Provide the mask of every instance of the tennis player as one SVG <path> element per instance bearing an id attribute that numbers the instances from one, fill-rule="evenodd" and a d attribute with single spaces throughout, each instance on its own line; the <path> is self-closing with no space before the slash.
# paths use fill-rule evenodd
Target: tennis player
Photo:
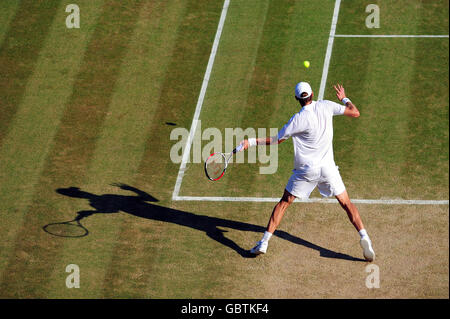
<path id="1" fill-rule="evenodd" d="M 333 147 L 333 116 L 340 115 L 356 118 L 360 116 L 359 110 L 346 96 L 343 86 L 338 84 L 334 87 L 337 97 L 344 105 L 326 100 L 313 101 L 314 94 L 309 84 L 305 82 L 299 82 L 295 88 L 295 98 L 302 107 L 298 113 L 294 114 L 284 127 L 278 132 L 278 136 L 263 138 L 252 138 L 242 141 L 243 150 L 253 146 L 280 143 L 292 136 L 294 149 L 294 170 L 285 188 L 283 196 L 274 208 L 266 230 L 262 238 L 250 252 L 257 255 L 266 253 L 270 238 L 280 223 L 286 210 L 296 197 L 306 200 L 317 186 L 321 195 L 325 197 L 335 196 L 341 206 L 346 212 L 351 222 L 360 235 L 360 244 L 363 249 L 363 255 L 367 261 L 374 261 L 375 255 L 371 241 L 361 219 L 358 209 L 351 201 L 334 160 Z"/>

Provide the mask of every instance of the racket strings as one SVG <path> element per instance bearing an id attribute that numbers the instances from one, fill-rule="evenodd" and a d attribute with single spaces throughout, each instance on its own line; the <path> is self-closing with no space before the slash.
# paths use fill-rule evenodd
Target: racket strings
<path id="1" fill-rule="evenodd" d="M 206 162 L 205 169 L 206 167 L 206 172 L 209 178 L 214 180 L 215 179 L 219 178 L 223 173 L 226 167 L 226 162 L 224 158 L 221 154 L 215 154 L 209 158 Z"/>

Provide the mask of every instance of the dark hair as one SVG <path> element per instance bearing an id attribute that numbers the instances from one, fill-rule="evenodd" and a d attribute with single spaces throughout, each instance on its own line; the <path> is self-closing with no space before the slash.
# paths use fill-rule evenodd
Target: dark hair
<path id="1" fill-rule="evenodd" d="M 306 96 L 308 95 L 306 94 L 308 93 L 304 92 L 300 95 L 303 96 L 300 98 L 296 96 L 297 97 L 295 97 L 298 102 L 299 100 L 299 103 L 303 106 L 304 106 L 309 102 L 312 100 L 312 93 L 309 97 L 305 98 L 303 97 Z"/>

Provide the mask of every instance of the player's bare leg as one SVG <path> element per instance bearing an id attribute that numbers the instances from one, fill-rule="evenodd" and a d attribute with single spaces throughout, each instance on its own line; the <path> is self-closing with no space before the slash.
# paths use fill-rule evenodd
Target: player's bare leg
<path id="1" fill-rule="evenodd" d="M 284 190 L 284 192 L 283 196 L 280 201 L 276 204 L 274 208 L 267 227 L 267 232 L 271 233 L 273 234 L 276 229 L 279 225 L 283 217 L 286 210 L 295 199 L 295 196 L 291 194 L 286 190 Z"/>
<path id="2" fill-rule="evenodd" d="M 347 192 L 348 191 L 344 191 L 344 192 L 336 196 L 336 198 L 341 206 L 346 212 L 351 222 L 358 232 L 364 228 L 359 212 L 357 208 L 351 201 Z"/>
<path id="3" fill-rule="evenodd" d="M 336 198 L 341 206 L 346 212 L 350 220 L 350 221 L 359 233 L 361 237 L 360 243 L 363 249 L 363 254 L 366 260 L 371 261 L 375 260 L 375 253 L 372 247 L 372 244 L 367 232 L 364 228 L 359 212 L 357 208 L 351 201 L 346 190 L 344 192 L 336 196 Z"/>
<path id="4" fill-rule="evenodd" d="M 283 217 L 286 210 L 295 199 L 295 196 L 291 194 L 285 189 L 283 196 L 279 202 L 275 206 L 270 217 L 266 232 L 264 234 L 262 239 L 257 243 L 255 247 L 250 250 L 251 253 L 257 255 L 266 253 L 269 241 L 272 235 L 276 229 L 279 225 Z"/>

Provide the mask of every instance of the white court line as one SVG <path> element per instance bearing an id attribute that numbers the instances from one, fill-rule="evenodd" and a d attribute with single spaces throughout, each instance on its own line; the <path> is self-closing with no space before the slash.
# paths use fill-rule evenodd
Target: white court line
<path id="1" fill-rule="evenodd" d="M 449 200 L 415 200 L 393 199 L 352 199 L 352 203 L 363 204 L 375 204 L 398 205 L 449 205 Z M 207 197 L 199 196 L 178 196 L 175 200 L 192 201 L 206 201 L 239 202 L 278 202 L 281 198 L 257 197 L 213 197 L 205 196 Z M 326 203 L 324 204 L 333 203 L 338 203 L 336 199 L 316 198 L 312 198 L 308 199 L 297 199 L 293 202 L 302 203 Z"/>
<path id="2" fill-rule="evenodd" d="M 340 6 L 340 0 L 336 0 L 334 10 L 331 27 L 328 42 L 327 49 L 324 62 L 323 71 L 320 86 L 319 92 L 318 99 L 319 100 L 323 99 L 324 95 L 329 67 L 330 59 L 331 59 L 332 49 L 334 40 L 338 18 Z"/>
<path id="3" fill-rule="evenodd" d="M 334 35 L 334 37 L 345 38 L 449 38 L 449 35 L 353 35 L 337 34 L 339 35 Z"/>
<path id="4" fill-rule="evenodd" d="M 203 102 L 208 85 L 210 76 L 214 62 L 225 20 L 230 1 L 231 0 L 225 0 L 215 37 L 204 78 L 199 96 L 190 130 L 190 133 L 186 142 L 186 145 L 184 149 L 183 155 L 178 174 L 172 197 L 173 200 L 176 200 L 178 196 L 186 167 L 186 164 L 189 158 L 193 137 L 195 133 Z"/>

